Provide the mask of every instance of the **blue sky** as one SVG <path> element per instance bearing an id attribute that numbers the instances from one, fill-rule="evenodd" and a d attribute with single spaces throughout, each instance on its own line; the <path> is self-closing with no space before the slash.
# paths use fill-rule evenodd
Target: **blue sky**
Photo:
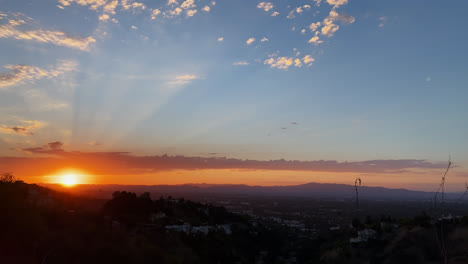
<path id="1" fill-rule="evenodd" d="M 38 1 L 0 0 L 0 148 L 0 156 L 30 156 L 22 150 L 60 140 L 68 150 L 89 151 L 128 151 L 138 155 L 171 155 L 204 156 L 208 155 L 265 160 L 277 159 L 357 161 L 379 159 L 425 159 L 436 162 L 445 161 L 449 154 L 462 169 L 468 165 L 468 106 L 468 70 L 466 1 L 389 1 L 373 0 L 273 1 L 269 2 L 236 0 L 214 1 L 156 1 L 56 0 Z"/>

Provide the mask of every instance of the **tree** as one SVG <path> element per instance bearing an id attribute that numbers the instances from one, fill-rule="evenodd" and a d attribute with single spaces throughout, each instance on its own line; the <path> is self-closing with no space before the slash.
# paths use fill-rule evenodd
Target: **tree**
<path id="1" fill-rule="evenodd" d="M 3 183 L 12 183 L 16 182 L 17 179 L 13 174 L 9 173 L 3 173 L 0 177 L 0 182 Z"/>

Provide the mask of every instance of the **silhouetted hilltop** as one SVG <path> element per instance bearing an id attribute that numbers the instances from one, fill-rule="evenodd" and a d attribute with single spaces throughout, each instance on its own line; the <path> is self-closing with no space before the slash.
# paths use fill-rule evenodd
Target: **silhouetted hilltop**
<path id="1" fill-rule="evenodd" d="M 259 186 L 218 184 L 194 184 L 172 185 L 81 185 L 74 187 L 74 191 L 88 193 L 93 196 L 100 192 L 108 197 L 114 190 L 125 190 L 140 193 L 144 192 L 157 193 L 167 195 L 190 194 L 221 194 L 238 195 L 261 196 L 283 196 L 300 197 L 323 198 L 346 199 L 354 199 L 355 195 L 355 190 L 353 185 L 322 183 L 307 183 L 307 184 L 287 186 Z M 435 194 L 430 192 L 416 191 L 404 189 L 394 189 L 378 187 L 359 186 L 359 195 L 361 199 L 402 200 L 431 200 Z M 447 200 L 459 198 L 459 193 L 446 193 Z M 64 187 L 55 185 L 45 185 L 55 189 L 60 189 Z"/>

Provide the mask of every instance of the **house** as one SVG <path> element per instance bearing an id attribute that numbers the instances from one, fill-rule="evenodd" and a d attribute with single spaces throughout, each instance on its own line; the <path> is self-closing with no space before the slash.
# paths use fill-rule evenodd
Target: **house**
<path id="1" fill-rule="evenodd" d="M 377 233 L 375 230 L 369 229 L 363 229 L 365 230 L 358 231 L 358 237 L 354 238 L 350 238 L 350 243 L 356 243 L 367 242 L 367 241 L 376 237 Z"/>

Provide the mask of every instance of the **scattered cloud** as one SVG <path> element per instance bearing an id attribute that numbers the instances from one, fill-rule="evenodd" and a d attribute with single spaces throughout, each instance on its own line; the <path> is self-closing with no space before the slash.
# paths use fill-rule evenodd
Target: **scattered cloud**
<path id="1" fill-rule="evenodd" d="M 265 37 L 261 39 L 261 42 L 268 42 L 269 40 L 269 39 Z"/>
<path id="2" fill-rule="evenodd" d="M 271 68 L 276 68 L 286 70 L 291 66 L 292 66 L 294 62 L 294 58 L 290 57 L 270 57 L 270 58 L 264 61 L 264 64 L 270 65 Z"/>
<path id="3" fill-rule="evenodd" d="M 180 75 L 175 77 L 168 82 L 167 83 L 168 85 L 173 86 L 179 86 L 188 84 L 195 80 L 199 79 L 203 79 L 200 77 L 195 75 L 187 74 L 185 75 Z"/>
<path id="4" fill-rule="evenodd" d="M 288 13 L 287 18 L 288 19 L 294 19 L 295 17 L 295 10 L 292 10 Z"/>
<path id="5" fill-rule="evenodd" d="M 237 61 L 239 62 L 235 62 L 231 65 L 238 66 L 244 66 L 249 65 L 249 62 L 245 61 Z"/>
<path id="6" fill-rule="evenodd" d="M 50 43 L 59 46 L 63 46 L 78 49 L 84 51 L 89 51 L 90 45 L 96 41 L 93 37 L 75 37 L 61 31 L 45 30 L 41 29 L 35 30 L 24 30 L 18 29 L 18 26 L 28 26 L 26 20 L 17 18 L 19 19 L 10 19 L 7 24 L 0 25 L 0 38 L 10 38 L 20 40 L 28 40 L 40 42 L 45 43 Z"/>
<path id="7" fill-rule="evenodd" d="M 90 141 L 92 142 L 88 142 L 87 145 L 95 147 L 96 146 L 100 146 L 101 144 L 101 143 L 94 141 Z"/>
<path id="8" fill-rule="evenodd" d="M 203 7 L 202 10 L 202 11 L 209 12 L 210 11 L 210 7 L 207 5 Z"/>
<path id="9" fill-rule="evenodd" d="M 338 6 L 344 5 L 348 3 L 348 0 L 326 0 L 326 1 L 329 5 L 333 5 L 335 7 L 340 7 Z"/>
<path id="10" fill-rule="evenodd" d="M 326 17 L 323 21 L 323 25 L 321 29 L 322 36 L 323 35 L 325 35 L 329 37 L 333 36 L 334 34 L 340 27 L 340 26 L 334 23 L 337 21 L 339 21 L 346 25 L 349 24 L 353 23 L 356 19 L 352 16 L 342 14 L 338 14 L 335 10 L 331 10 L 328 17 Z"/>
<path id="11" fill-rule="evenodd" d="M 157 18 L 157 16 L 162 12 L 158 9 L 154 9 L 151 14 L 151 19 L 153 20 Z"/>
<path id="12" fill-rule="evenodd" d="M 301 67 L 302 65 L 302 63 L 300 59 L 296 58 L 294 61 L 294 66 L 297 67 Z"/>
<path id="13" fill-rule="evenodd" d="M 57 141 L 53 141 L 55 142 L 51 142 L 47 144 L 48 146 L 48 148 L 53 149 L 61 149 L 64 144 L 63 142 Z"/>
<path id="14" fill-rule="evenodd" d="M 139 28 L 137 26 L 133 25 L 131 27 L 132 30 L 136 30 Z"/>
<path id="15" fill-rule="evenodd" d="M 378 26 L 380 27 L 384 27 L 386 22 L 388 19 L 387 17 L 383 16 L 378 18 L 379 22 Z"/>
<path id="16" fill-rule="evenodd" d="M 190 17 L 194 16 L 197 12 L 197 10 L 193 9 L 195 10 L 187 10 L 186 13 L 187 16 Z"/>
<path id="17" fill-rule="evenodd" d="M 321 25 L 321 22 L 315 22 L 317 23 L 311 23 L 309 26 L 309 30 L 310 28 L 311 32 L 315 32 Z"/>
<path id="18" fill-rule="evenodd" d="M 308 64 L 306 65 L 311 66 L 312 64 L 315 60 L 314 58 L 313 58 L 309 55 L 305 55 L 302 60 L 303 60 L 304 64 Z"/>
<path id="19" fill-rule="evenodd" d="M 22 124 L 20 125 L 1 125 L 0 128 L 0 133 L 15 134 L 26 136 L 30 136 L 34 135 L 34 131 L 44 126 L 44 123 L 41 122 L 36 120 L 22 120 L 17 122 Z"/>
<path id="20" fill-rule="evenodd" d="M 225 39 L 223 37 L 219 37 L 217 40 L 219 42 L 221 42 Z"/>
<path id="21" fill-rule="evenodd" d="M 246 44 L 249 45 L 253 43 L 256 39 L 252 37 L 250 38 L 246 41 Z"/>
<path id="22" fill-rule="evenodd" d="M 349 162 L 342 162 L 334 160 L 317 160 L 307 161 L 287 160 L 283 159 L 266 161 L 258 160 L 246 160 L 222 157 L 193 157 L 164 155 L 160 156 L 136 156 L 126 152 L 87 152 L 67 151 L 61 148 L 52 149 L 48 144 L 42 147 L 21 149 L 27 153 L 39 155 L 48 155 L 48 157 L 0 157 L 0 171 L 5 169 L 14 170 L 19 176 L 40 175 L 49 175 L 65 167 L 74 166 L 95 175 L 123 175 L 174 170 L 228 169 L 270 170 L 309 171 L 347 173 L 374 173 L 397 174 L 409 173 L 412 169 L 437 170 L 444 169 L 446 162 L 431 162 L 424 160 L 409 159 L 393 160 L 373 160 Z"/>
<path id="23" fill-rule="evenodd" d="M 280 14 L 280 13 L 275 11 L 275 12 L 272 13 L 271 16 L 276 16 Z"/>
<path id="24" fill-rule="evenodd" d="M 180 14 L 182 11 L 182 9 L 178 7 L 173 10 L 169 10 L 168 12 L 170 16 L 175 16 L 180 15 Z"/>
<path id="25" fill-rule="evenodd" d="M 274 5 L 270 2 L 260 2 L 257 6 L 257 8 L 262 9 L 267 12 L 274 8 Z"/>
<path id="26" fill-rule="evenodd" d="M 194 3 L 194 0 L 185 0 L 180 6 L 181 8 L 186 9 L 191 9 L 196 7 Z"/>
<path id="27" fill-rule="evenodd" d="M 39 67 L 26 65 L 7 65 L 3 67 L 10 70 L 10 73 L 6 73 L 0 74 L 0 87 L 6 87 L 18 84 L 22 84 L 26 82 L 32 82 L 44 78 L 51 78 L 56 77 L 65 73 L 76 69 L 77 64 L 72 61 L 61 61 L 57 67 L 47 70 Z"/>
<path id="28" fill-rule="evenodd" d="M 102 14 L 101 17 L 100 15 L 98 19 L 101 21 L 105 21 L 104 22 L 110 19 L 110 16 L 107 14 Z"/>
<path id="29" fill-rule="evenodd" d="M 323 42 L 322 39 L 321 41 L 318 35 L 318 30 L 315 35 L 310 39 L 309 39 L 308 43 L 317 44 L 319 44 Z"/>

